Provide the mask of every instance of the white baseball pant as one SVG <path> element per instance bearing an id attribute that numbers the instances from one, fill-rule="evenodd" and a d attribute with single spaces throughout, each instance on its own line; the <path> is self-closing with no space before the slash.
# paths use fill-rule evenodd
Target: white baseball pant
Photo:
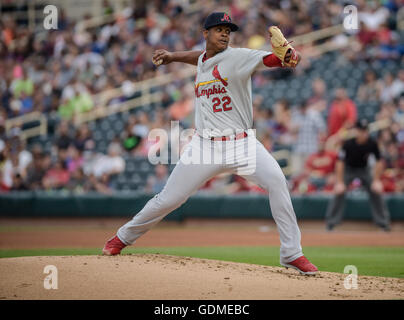
<path id="1" fill-rule="evenodd" d="M 174 210 L 179 207 L 209 179 L 223 172 L 235 172 L 242 167 L 241 163 L 245 163 L 246 154 L 245 152 L 247 144 L 254 146 L 256 166 L 254 172 L 246 175 L 239 171 L 236 173 L 266 190 L 269 194 L 269 199 L 272 215 L 276 223 L 280 238 L 280 261 L 287 264 L 303 255 L 301 245 L 301 235 L 291 201 L 286 179 L 278 163 L 255 137 L 250 135 L 246 138 L 233 141 L 212 141 L 195 135 L 185 149 L 162 191 L 149 200 L 142 210 L 118 230 L 117 235 L 120 240 L 127 245 L 131 245 L 141 236 Z M 222 163 L 204 164 L 188 163 L 190 152 L 194 154 L 200 153 L 207 154 L 222 156 Z M 229 154 L 235 154 L 235 161 L 230 160 Z"/>

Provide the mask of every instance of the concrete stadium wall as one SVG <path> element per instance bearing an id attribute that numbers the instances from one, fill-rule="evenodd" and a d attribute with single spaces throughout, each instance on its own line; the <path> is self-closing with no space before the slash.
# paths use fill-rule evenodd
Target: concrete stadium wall
<path id="1" fill-rule="evenodd" d="M 131 217 L 141 209 L 152 196 L 138 193 L 122 193 L 108 196 L 99 194 L 74 195 L 67 193 L 25 192 L 0 194 L 0 216 L 5 217 L 110 217 Z M 180 221 L 187 218 L 269 218 L 271 215 L 268 198 L 264 195 L 254 195 L 244 194 L 229 196 L 214 196 L 201 194 L 193 196 L 182 206 L 167 216 L 166 220 Z M 298 219 L 324 219 L 327 206 L 332 196 L 318 195 L 296 196 L 291 199 Z M 371 214 L 369 202 L 366 194 L 351 194 L 347 196 L 345 207 L 345 220 L 371 220 Z M 385 199 L 391 215 L 392 220 L 404 220 L 404 195 L 386 195 Z"/>

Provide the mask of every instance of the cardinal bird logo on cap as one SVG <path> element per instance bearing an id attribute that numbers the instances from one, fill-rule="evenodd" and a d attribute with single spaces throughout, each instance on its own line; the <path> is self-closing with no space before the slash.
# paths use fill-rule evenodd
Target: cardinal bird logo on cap
<path id="1" fill-rule="evenodd" d="M 223 19 L 222 17 L 221 21 L 225 21 L 230 22 L 230 18 L 228 14 L 227 16 L 226 12 L 223 16 Z"/>
<path id="2" fill-rule="evenodd" d="M 214 78 L 220 80 L 224 86 L 227 86 L 228 84 L 228 82 L 222 78 L 220 74 L 218 69 L 218 65 L 215 65 L 214 70 L 213 68 L 212 74 Z"/>

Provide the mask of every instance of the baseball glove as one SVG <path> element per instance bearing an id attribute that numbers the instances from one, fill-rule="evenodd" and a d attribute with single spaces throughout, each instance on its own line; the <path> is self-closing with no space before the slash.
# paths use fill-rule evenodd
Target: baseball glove
<path id="1" fill-rule="evenodd" d="M 274 54 L 282 61 L 282 65 L 288 67 L 294 67 L 298 64 L 299 60 L 298 54 L 294 48 L 290 44 L 286 39 L 279 28 L 275 26 L 271 26 L 268 30 L 270 35 L 270 40 Z M 290 59 L 287 59 L 286 55 L 290 55 Z M 285 61 L 285 57 L 287 61 Z"/>

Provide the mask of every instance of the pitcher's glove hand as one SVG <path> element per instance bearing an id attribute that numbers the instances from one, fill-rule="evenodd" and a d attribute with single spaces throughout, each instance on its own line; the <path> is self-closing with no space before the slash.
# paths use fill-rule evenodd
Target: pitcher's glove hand
<path id="1" fill-rule="evenodd" d="M 298 64 L 300 60 L 300 56 L 294 48 L 290 44 L 286 39 L 279 28 L 275 26 L 272 26 L 268 29 L 273 52 L 281 61 L 283 66 L 290 67 L 294 68 Z"/>

